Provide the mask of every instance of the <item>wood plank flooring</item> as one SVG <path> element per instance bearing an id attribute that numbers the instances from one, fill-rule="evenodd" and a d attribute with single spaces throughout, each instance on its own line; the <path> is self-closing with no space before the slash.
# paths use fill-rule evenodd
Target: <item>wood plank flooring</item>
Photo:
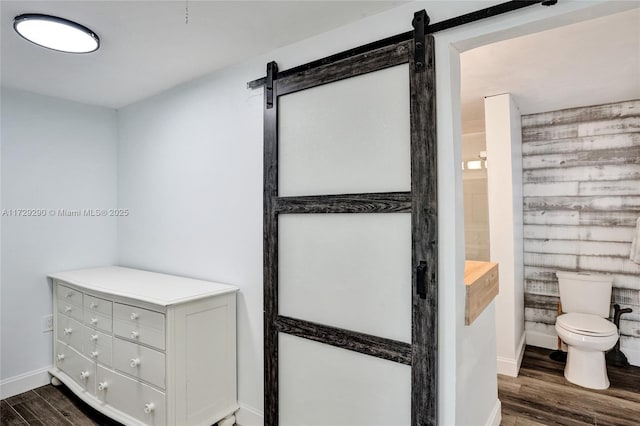
<path id="1" fill-rule="evenodd" d="M 55 387 L 50 384 L 42 387 L 2 400 L 0 410 L 0 425 L 5 426 L 31 425 L 40 426 L 67 426 L 71 425 L 78 426 L 116 426 L 121 424 L 101 414 L 82 401 L 64 386 Z"/>
<path id="2" fill-rule="evenodd" d="M 631 367 L 627 369 L 608 367 L 608 371 L 611 387 L 603 391 L 585 389 L 567 382 L 563 374 L 564 364 L 549 360 L 550 350 L 527 346 L 518 378 L 498 375 L 499 397 L 502 403 L 502 426 L 574 425 L 625 426 L 640 426 L 640 367 Z M 94 410 L 70 392 L 65 386 L 55 387 L 48 385 L 1 401 L 0 414 L 0 426 L 41 425 L 116 426 L 120 424 Z"/>
<path id="3" fill-rule="evenodd" d="M 619 368 L 608 366 L 608 374 L 611 384 L 609 389 L 602 391 L 586 389 L 569 383 L 563 376 L 564 364 L 553 361 L 548 357 L 551 350 L 527 346 L 518 378 L 498 375 L 499 398 L 502 404 L 502 426 L 577 425 L 588 425 L 635 426 L 640 425 L 640 367 Z"/>

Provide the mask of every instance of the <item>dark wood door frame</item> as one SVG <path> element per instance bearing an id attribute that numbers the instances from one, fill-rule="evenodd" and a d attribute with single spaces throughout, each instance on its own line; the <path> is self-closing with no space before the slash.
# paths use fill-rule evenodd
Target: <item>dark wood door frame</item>
<path id="1" fill-rule="evenodd" d="M 386 46 L 303 72 L 283 77 L 278 75 L 276 63 L 268 63 L 264 110 L 264 297 L 265 383 L 265 425 L 278 426 L 278 333 L 285 333 L 380 358 L 412 366 L 412 425 L 435 425 L 437 421 L 437 247 L 436 150 L 433 37 L 429 36 L 426 40 L 426 67 L 422 67 L 421 72 L 415 72 L 414 40 L 410 40 Z M 278 216 L 282 214 L 327 213 L 412 213 L 412 344 L 279 315 L 278 304 Z M 347 194 L 289 197 L 278 197 L 278 97 L 325 84 L 409 62 L 411 133 L 411 192 Z"/>
<path id="2" fill-rule="evenodd" d="M 427 36 L 424 45 L 424 56 L 426 60 L 422 72 L 416 71 L 421 68 L 416 64 L 414 51 L 416 43 L 411 43 L 410 69 L 415 71 L 410 73 L 411 135 L 412 246 L 412 281 L 413 285 L 412 300 L 412 426 L 437 425 L 437 404 L 438 384 L 437 379 L 438 357 L 438 337 L 437 330 L 438 308 L 438 241 L 437 200 L 437 149 L 434 36 Z"/>

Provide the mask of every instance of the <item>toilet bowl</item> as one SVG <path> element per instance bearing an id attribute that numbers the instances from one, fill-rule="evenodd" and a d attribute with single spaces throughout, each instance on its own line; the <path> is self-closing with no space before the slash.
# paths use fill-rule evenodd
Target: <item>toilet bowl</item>
<path id="1" fill-rule="evenodd" d="M 555 328 L 558 335 L 568 348 L 568 354 L 564 374 L 567 380 L 580 386 L 593 389 L 605 389 L 609 387 L 609 382 L 606 369 L 605 352 L 613 348 L 619 337 L 617 327 L 605 318 L 609 316 L 612 283 L 613 278 L 609 276 L 566 272 L 556 272 L 559 281 L 560 297 L 564 314 L 557 316 Z"/>
<path id="2" fill-rule="evenodd" d="M 555 326 L 558 336 L 567 344 L 568 350 L 567 361 L 564 373 L 566 379 L 571 382 L 580 386 L 593 389 L 606 389 L 610 386 L 606 370 L 605 352 L 613 348 L 618 339 L 618 331 L 614 324 L 601 317 L 595 315 L 576 313 L 568 313 L 559 316 Z"/>

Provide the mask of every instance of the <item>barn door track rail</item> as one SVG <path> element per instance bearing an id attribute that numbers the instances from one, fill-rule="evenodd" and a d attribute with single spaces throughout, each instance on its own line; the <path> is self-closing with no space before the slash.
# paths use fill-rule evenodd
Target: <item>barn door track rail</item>
<path id="1" fill-rule="evenodd" d="M 534 5 L 539 4 L 546 6 L 551 6 L 557 4 L 558 0 L 516 0 L 503 3 L 455 17 L 429 25 L 428 16 L 424 26 L 424 34 L 433 34 L 442 31 L 478 21 L 484 19 L 500 15 Z M 410 31 L 399 34 L 332 55 L 301 65 L 279 72 L 276 70 L 274 78 L 279 78 L 286 77 L 303 72 L 373 50 L 386 46 L 396 44 L 400 42 L 414 39 L 414 31 Z M 247 88 L 251 89 L 255 89 L 266 85 L 268 78 L 266 76 L 254 80 L 247 83 Z"/>

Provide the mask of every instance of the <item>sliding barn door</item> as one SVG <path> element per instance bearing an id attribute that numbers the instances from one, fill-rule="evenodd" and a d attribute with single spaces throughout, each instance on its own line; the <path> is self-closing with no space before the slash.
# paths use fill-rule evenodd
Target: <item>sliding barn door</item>
<path id="1" fill-rule="evenodd" d="M 433 39 L 427 36 L 422 52 L 415 53 L 415 40 L 396 43 L 279 79 L 275 63 L 269 63 L 265 95 L 264 267 L 265 339 L 265 425 L 318 426 L 430 425 L 436 423 L 436 250 L 435 117 Z M 415 64 L 421 53 L 427 61 Z"/>

